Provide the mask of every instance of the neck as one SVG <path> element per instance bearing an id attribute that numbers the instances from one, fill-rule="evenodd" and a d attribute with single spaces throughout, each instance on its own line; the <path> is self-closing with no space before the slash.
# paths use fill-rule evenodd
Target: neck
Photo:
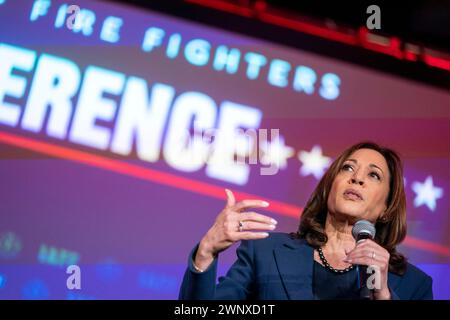
<path id="1" fill-rule="evenodd" d="M 333 214 L 328 213 L 325 224 L 325 232 L 328 238 L 328 240 L 324 248 L 327 252 L 340 253 L 347 252 L 353 249 L 355 245 L 355 241 L 352 235 L 352 226 L 347 219 L 344 218 L 340 219 Z"/>

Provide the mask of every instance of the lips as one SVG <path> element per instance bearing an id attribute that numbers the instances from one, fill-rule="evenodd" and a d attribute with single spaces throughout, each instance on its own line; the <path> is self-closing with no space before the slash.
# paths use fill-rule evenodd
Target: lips
<path id="1" fill-rule="evenodd" d="M 346 189 L 343 195 L 347 198 L 354 200 L 363 200 L 361 193 L 354 189 Z"/>

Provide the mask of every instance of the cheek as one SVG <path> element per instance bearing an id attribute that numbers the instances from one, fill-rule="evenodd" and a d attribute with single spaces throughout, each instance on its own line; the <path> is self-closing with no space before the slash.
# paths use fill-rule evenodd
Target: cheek
<path id="1" fill-rule="evenodd" d="M 333 183 L 328 196 L 327 203 L 329 209 L 333 209 L 335 206 L 337 200 L 338 188 L 338 184 L 335 182 Z"/>
<path id="2" fill-rule="evenodd" d="M 373 197 L 372 196 L 373 201 L 372 203 L 374 208 L 380 208 L 380 210 L 384 210 L 385 207 L 386 209 L 387 203 L 388 193 L 389 191 L 387 187 L 382 187 L 380 188 L 374 192 Z"/>

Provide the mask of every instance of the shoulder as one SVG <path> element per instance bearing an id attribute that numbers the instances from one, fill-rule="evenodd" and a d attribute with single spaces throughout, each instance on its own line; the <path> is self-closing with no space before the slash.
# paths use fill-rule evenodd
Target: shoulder
<path id="1" fill-rule="evenodd" d="M 393 275 L 392 279 L 392 283 L 394 290 L 398 295 L 402 299 L 412 300 L 433 299 L 432 286 L 432 278 L 427 274 L 414 265 L 408 262 L 405 273 L 401 275 Z"/>
<path id="2" fill-rule="evenodd" d="M 414 265 L 408 262 L 405 274 L 403 276 L 404 280 L 417 283 L 420 284 L 431 284 L 432 280 L 432 278 L 427 274 L 423 271 Z"/>

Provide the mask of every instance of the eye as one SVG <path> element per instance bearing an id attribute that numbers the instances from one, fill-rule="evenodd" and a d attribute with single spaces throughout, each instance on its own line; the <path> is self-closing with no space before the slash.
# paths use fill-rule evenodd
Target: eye
<path id="1" fill-rule="evenodd" d="M 347 171 L 352 171 L 353 169 L 353 167 L 352 166 L 348 164 L 345 164 L 342 166 L 342 170 Z"/>
<path id="2" fill-rule="evenodd" d="M 375 172 L 371 172 L 369 175 L 377 179 L 377 180 L 381 180 L 380 175 L 379 174 Z"/>

